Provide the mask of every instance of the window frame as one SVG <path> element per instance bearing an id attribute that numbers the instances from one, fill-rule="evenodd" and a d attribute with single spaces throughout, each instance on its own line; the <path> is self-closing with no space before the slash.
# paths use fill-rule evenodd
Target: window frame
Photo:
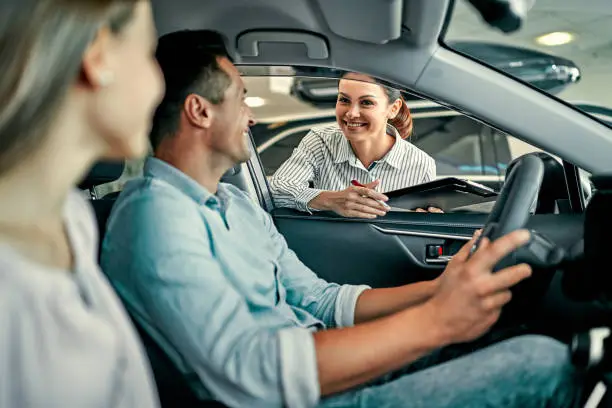
<path id="1" fill-rule="evenodd" d="M 268 176 L 265 168 L 260 159 L 260 152 L 263 145 L 264 151 L 276 142 L 291 136 L 298 132 L 324 124 L 335 123 L 334 110 L 327 108 L 311 115 L 299 116 L 296 120 L 303 121 L 301 125 L 282 130 L 259 145 L 255 145 L 255 139 L 251 133 L 250 141 L 253 154 L 247 164 L 249 170 L 250 182 L 253 188 L 259 191 L 258 198 L 263 208 L 269 211 L 275 208 L 268 182 Z M 446 104 L 442 101 L 433 101 L 423 95 L 415 94 L 422 99 L 415 101 L 415 105 L 423 108 L 423 112 L 418 112 L 418 108 L 411 108 L 416 118 L 451 116 L 463 115 L 467 118 L 476 122 L 480 125 L 481 131 L 478 135 L 485 144 L 485 137 L 491 138 L 498 137 L 505 142 L 500 145 L 499 141 L 491 143 L 494 147 L 493 152 L 493 157 L 500 157 L 507 149 L 508 134 L 485 120 L 479 119 L 474 115 Z M 501 172 L 497 175 L 490 175 L 482 174 L 478 175 L 479 179 L 489 178 L 487 185 L 496 184 L 501 188 L 506 177 Z M 481 160 L 483 167 L 487 162 L 485 155 L 485 150 L 481 149 Z M 275 123 L 273 119 L 264 121 L 257 124 L 270 126 Z M 284 122 L 289 119 L 287 115 L 278 117 L 278 122 Z M 455 176 L 473 180 L 474 176 L 459 175 Z M 454 175 L 443 175 L 448 178 Z M 407 101 L 410 107 L 412 101 Z M 568 185 L 571 180 L 565 180 Z M 510 155 L 511 161 L 514 157 Z M 518 137 L 512 136 L 521 141 Z"/>

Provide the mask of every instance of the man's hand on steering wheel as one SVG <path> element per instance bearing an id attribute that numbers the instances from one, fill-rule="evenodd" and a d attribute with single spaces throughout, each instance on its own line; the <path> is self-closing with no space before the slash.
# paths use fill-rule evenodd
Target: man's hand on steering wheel
<path id="1" fill-rule="evenodd" d="M 438 289 L 425 305 L 431 309 L 433 319 L 439 323 L 443 337 L 449 344 L 474 340 L 488 331 L 491 326 L 497 322 L 503 306 L 512 299 L 510 288 L 531 275 L 531 268 L 525 264 L 514 265 L 493 273 L 493 270 L 500 260 L 529 241 L 531 235 L 525 230 L 517 230 L 492 242 L 485 238 L 481 240 L 478 248 L 470 257 L 470 252 L 477 236 L 465 245 L 452 259 L 439 279 Z"/>
<path id="2" fill-rule="evenodd" d="M 482 270 L 489 268 L 487 273 L 465 272 L 457 275 L 467 279 L 463 284 L 474 284 L 481 297 L 479 304 L 477 298 L 472 297 L 472 312 L 476 316 L 480 306 L 481 326 L 474 326 L 468 331 L 469 318 L 466 314 L 467 322 L 461 323 L 461 318 L 457 317 L 457 324 L 462 324 L 466 332 L 465 337 L 484 333 L 498 318 L 503 305 L 514 299 L 504 310 L 509 319 L 523 316 L 533 303 L 543 296 L 550 283 L 552 275 L 548 273 L 538 273 L 537 277 L 515 287 L 513 287 L 530 274 L 531 268 L 545 269 L 555 265 L 563 258 L 563 252 L 545 237 L 535 231 L 526 234 L 517 232 L 525 227 L 538 196 L 544 175 L 544 165 L 541 158 L 533 154 L 528 154 L 517 159 L 507 173 L 505 183 L 487 220 L 480 236 L 467 245 L 453 258 L 444 274 L 439 279 L 440 283 L 448 280 L 447 274 L 454 276 L 451 272 L 457 263 L 470 270 L 474 268 Z M 498 279 L 496 274 L 503 274 L 501 279 L 503 290 L 496 286 L 497 292 L 493 293 L 490 286 Z M 479 260 L 476 267 L 470 266 L 472 260 Z M 462 314 L 463 310 L 459 309 L 457 313 Z M 473 276 L 480 276 L 479 280 Z"/>

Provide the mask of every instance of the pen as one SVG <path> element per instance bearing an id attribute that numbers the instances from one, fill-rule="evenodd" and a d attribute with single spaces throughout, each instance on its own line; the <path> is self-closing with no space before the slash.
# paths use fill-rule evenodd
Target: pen
<path id="1" fill-rule="evenodd" d="M 351 184 L 358 187 L 367 187 L 356 180 L 351 180 Z M 378 200 L 374 199 L 374 200 L 382 205 L 387 208 L 391 208 L 390 207 L 388 204 L 381 200 Z"/>

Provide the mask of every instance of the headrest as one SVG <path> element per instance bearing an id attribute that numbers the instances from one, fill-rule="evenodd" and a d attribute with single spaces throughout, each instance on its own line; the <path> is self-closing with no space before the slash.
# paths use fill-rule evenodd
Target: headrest
<path id="1" fill-rule="evenodd" d="M 120 178 L 123 173 L 125 165 L 124 161 L 102 161 L 97 163 L 92 167 L 87 175 L 79 184 L 79 189 L 90 189 L 96 186 L 115 181 Z"/>

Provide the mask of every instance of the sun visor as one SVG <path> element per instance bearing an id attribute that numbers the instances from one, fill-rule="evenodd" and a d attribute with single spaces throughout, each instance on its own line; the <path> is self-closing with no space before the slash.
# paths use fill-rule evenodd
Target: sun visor
<path id="1" fill-rule="evenodd" d="M 402 18 L 402 0 L 376 0 L 316 0 L 331 32 L 348 39 L 378 44 L 383 44 L 399 38 L 401 34 Z"/>

